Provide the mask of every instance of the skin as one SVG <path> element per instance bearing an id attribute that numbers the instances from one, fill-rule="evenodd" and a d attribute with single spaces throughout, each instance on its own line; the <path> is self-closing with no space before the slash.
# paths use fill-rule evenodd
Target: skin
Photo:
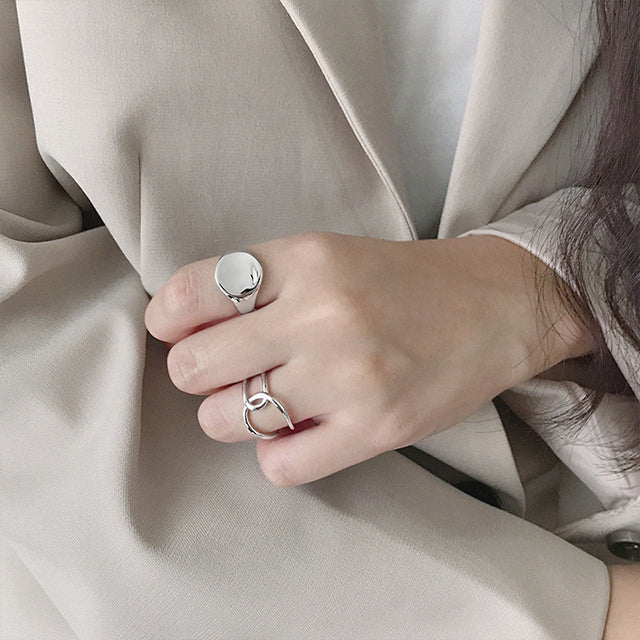
<path id="1" fill-rule="evenodd" d="M 587 354 L 594 345 L 582 323 L 563 307 L 547 266 L 515 243 L 490 235 L 400 242 L 313 231 L 269 241 L 246 248 L 263 264 L 264 276 L 254 312 L 242 316 L 216 286 L 213 274 L 219 256 L 189 264 L 175 272 L 151 300 L 144 316 L 148 332 L 169 346 L 167 365 L 170 378 L 181 391 L 204 396 L 197 418 L 206 435 L 225 443 L 252 439 L 241 420 L 242 380 L 267 371 L 270 390 L 286 407 L 297 429 L 284 429 L 284 420 L 271 406 L 251 414 L 252 423 L 261 431 L 280 431 L 277 439 L 256 441 L 258 459 L 264 475 L 276 486 L 290 487 L 316 480 L 392 449 L 403 447 L 457 424 L 501 392 L 566 360 Z M 625 603 L 640 598 L 637 572 L 611 567 L 612 592 L 605 640 L 623 640 L 638 636 L 639 620 L 625 614 Z M 260 389 L 258 377 L 251 381 L 250 394 Z"/>
<path id="2" fill-rule="evenodd" d="M 640 567 L 632 565 L 614 565 L 608 567 L 610 576 L 611 592 L 609 610 L 603 640 L 637 640 L 640 636 Z"/>
<path id="3" fill-rule="evenodd" d="M 294 423 L 309 427 L 283 431 L 278 439 L 257 441 L 257 453 L 263 473 L 275 486 L 288 487 L 312 481 L 392 449 L 405 446 L 460 422 L 499 393 L 561 361 L 588 352 L 591 343 L 576 322 L 560 311 L 553 311 L 554 332 L 536 314 L 532 270 L 536 258 L 513 243 L 493 236 L 398 242 L 330 233 L 306 233 L 257 244 L 247 249 L 263 264 L 264 276 L 254 312 L 241 316 L 218 288 L 213 277 L 217 257 L 186 265 L 170 277 L 149 303 L 144 320 L 151 334 L 171 345 L 166 363 L 171 381 L 184 392 L 206 396 L 198 410 L 198 421 L 209 437 L 226 442 L 252 439 L 241 419 L 241 381 L 267 371 L 270 390 L 287 408 Z M 256 427 L 265 432 L 281 429 L 285 423 L 275 409 L 269 407 L 250 415 Z M 557 308 L 549 285 L 545 291 L 546 307 Z M 258 391 L 259 379 L 253 380 L 249 392 Z"/>

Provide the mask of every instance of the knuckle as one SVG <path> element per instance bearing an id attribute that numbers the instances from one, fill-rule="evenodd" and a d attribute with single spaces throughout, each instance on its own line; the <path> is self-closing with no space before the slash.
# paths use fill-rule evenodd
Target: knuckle
<path id="1" fill-rule="evenodd" d="M 315 265 L 322 265 L 330 262 L 335 252 L 335 245 L 334 234 L 325 232 L 309 231 L 297 235 L 295 239 L 295 248 L 296 258 L 301 261 Z"/>
<path id="2" fill-rule="evenodd" d="M 319 303 L 324 311 L 322 316 L 339 334 L 356 344 L 361 343 L 371 335 L 372 327 L 366 313 L 358 300 L 347 292 L 336 286 L 324 300 Z"/>
<path id="3" fill-rule="evenodd" d="M 202 404 L 197 412 L 197 420 L 203 432 L 209 437 L 213 439 L 219 439 L 217 425 L 216 421 L 212 418 L 211 413 L 208 409 L 203 411 Z"/>
<path id="4" fill-rule="evenodd" d="M 342 377 L 351 384 L 356 386 L 363 392 L 370 394 L 376 394 L 371 398 L 375 397 L 379 401 L 378 394 L 384 390 L 387 382 L 385 375 L 385 369 L 384 360 L 380 352 L 372 349 L 373 350 L 365 350 L 351 358 L 343 360 L 343 373 Z"/>
<path id="5" fill-rule="evenodd" d="M 224 414 L 225 412 L 221 410 L 220 403 L 202 402 L 198 410 L 197 415 L 198 421 L 202 429 L 207 436 L 221 442 L 233 442 L 238 440 L 236 431 L 232 427 L 230 422 Z"/>
<path id="6" fill-rule="evenodd" d="M 196 376 L 198 368 L 196 356 L 189 347 L 185 345 L 180 345 L 180 347 L 175 346 L 170 349 L 167 358 L 167 368 L 169 376 L 174 385 L 183 391 L 187 391 L 190 385 Z"/>
<path id="7" fill-rule="evenodd" d="M 202 284 L 199 277 L 194 269 L 185 267 L 174 274 L 165 286 L 165 306 L 167 313 L 173 316 L 177 316 L 196 311 L 200 308 L 202 299 Z"/>
<path id="8" fill-rule="evenodd" d="M 161 339 L 163 334 L 156 320 L 154 299 L 152 298 L 145 310 L 144 315 L 144 324 L 148 331 L 152 335 L 158 339 Z"/>
<path id="9" fill-rule="evenodd" d="M 358 303 L 354 297 L 343 291 L 337 290 L 332 297 L 331 304 L 334 316 L 340 321 L 348 326 L 353 326 L 353 323 L 358 322 L 361 318 L 361 310 Z"/>
<path id="10" fill-rule="evenodd" d="M 282 488 L 292 487 L 300 484 L 294 467 L 286 456 L 276 455 L 260 458 L 260 465 L 265 476 L 273 485 Z"/>

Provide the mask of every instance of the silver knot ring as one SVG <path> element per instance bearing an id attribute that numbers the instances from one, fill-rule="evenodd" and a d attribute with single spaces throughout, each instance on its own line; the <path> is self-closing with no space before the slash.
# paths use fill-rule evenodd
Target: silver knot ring
<path id="1" fill-rule="evenodd" d="M 258 292 L 262 282 L 263 269 L 259 261 L 252 255 L 247 252 L 232 252 L 224 254 L 218 261 L 214 275 L 217 285 L 227 298 L 231 300 L 241 314 L 248 313 L 254 310 Z M 251 422 L 249 412 L 260 410 L 271 404 L 281 413 L 290 429 L 294 430 L 294 426 L 288 412 L 282 403 L 270 394 L 264 371 L 261 375 L 262 390 L 247 398 L 248 380 L 244 379 L 242 388 L 243 396 L 243 421 L 248 431 L 255 437 L 265 439 L 277 438 L 278 432 L 267 433 L 259 431 Z"/>
<path id="2" fill-rule="evenodd" d="M 247 398 L 247 392 L 248 380 L 243 380 L 243 400 L 244 404 L 243 417 L 244 424 L 249 432 L 256 437 L 264 439 L 274 439 L 278 434 L 278 432 L 268 433 L 261 432 L 251 423 L 249 413 L 251 411 L 256 411 L 262 409 L 271 403 L 281 414 L 285 419 L 289 428 L 293 430 L 294 426 L 288 413 L 283 404 L 269 393 L 266 377 L 264 371 L 261 375 L 262 387 L 262 391 L 255 393 L 251 396 Z"/>

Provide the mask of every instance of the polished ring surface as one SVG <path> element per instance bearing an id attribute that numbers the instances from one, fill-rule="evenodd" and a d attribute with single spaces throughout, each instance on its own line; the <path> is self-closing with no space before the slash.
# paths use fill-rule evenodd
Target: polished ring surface
<path id="1" fill-rule="evenodd" d="M 248 406 L 250 410 L 257 410 L 264 407 L 267 403 L 266 399 L 258 402 L 252 402 L 253 396 L 249 399 L 247 395 L 248 384 L 248 380 L 244 379 L 242 388 L 244 406 Z M 263 393 L 268 394 L 269 390 L 266 379 L 266 375 L 263 371 L 261 374 L 261 384 Z"/>
<path id="2" fill-rule="evenodd" d="M 275 406 L 285 419 L 289 428 L 294 431 L 295 427 L 286 409 L 281 402 L 268 393 L 261 391 L 252 395 L 244 405 L 243 416 L 243 420 L 249 432 L 258 438 L 267 439 L 272 439 L 278 436 L 278 432 L 266 433 L 257 430 L 250 421 L 249 412 L 262 409 L 268 404 Z"/>
<path id="3" fill-rule="evenodd" d="M 243 251 L 227 253 L 220 257 L 216 266 L 214 275 L 216 283 L 220 289 L 234 304 L 241 314 L 253 311 L 255 307 L 256 298 L 262 282 L 263 269 L 260 263 L 252 254 Z"/>

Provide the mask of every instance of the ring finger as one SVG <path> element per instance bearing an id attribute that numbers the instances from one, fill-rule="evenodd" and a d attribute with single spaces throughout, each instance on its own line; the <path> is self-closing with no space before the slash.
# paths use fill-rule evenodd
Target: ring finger
<path id="1" fill-rule="evenodd" d="M 310 384 L 301 384 L 301 380 L 310 380 L 308 370 L 300 363 L 293 361 L 273 369 L 266 374 L 270 394 L 284 406 L 297 431 L 312 425 L 316 420 L 320 420 L 327 409 L 322 400 L 326 397 L 321 388 L 315 386 L 313 393 L 309 393 Z M 238 442 L 254 438 L 245 425 L 243 419 L 244 404 L 243 400 L 242 381 L 220 390 L 204 399 L 199 408 L 197 416 L 202 429 L 209 437 L 222 442 Z M 264 408 L 250 411 L 249 416 L 252 425 L 260 432 L 269 433 L 285 428 L 284 433 L 289 433 L 285 419 L 275 407 L 269 403 Z M 259 375 L 248 381 L 247 397 L 261 389 Z"/>

